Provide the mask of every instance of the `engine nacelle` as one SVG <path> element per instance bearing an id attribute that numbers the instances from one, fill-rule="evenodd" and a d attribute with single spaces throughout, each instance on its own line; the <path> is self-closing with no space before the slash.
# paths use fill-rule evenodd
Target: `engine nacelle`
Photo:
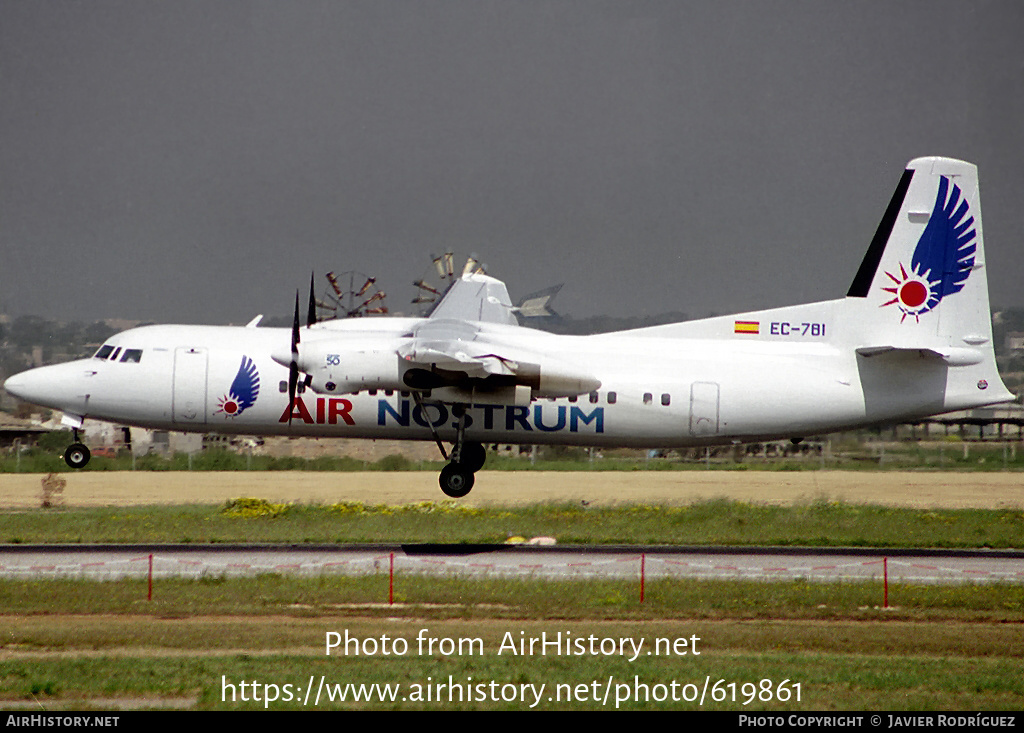
<path id="1" fill-rule="evenodd" d="M 371 389 L 387 389 L 400 390 L 407 389 L 400 378 L 405 366 L 394 350 L 364 349 L 339 349 L 337 343 L 318 344 L 314 342 L 302 347 L 299 369 L 309 376 L 309 387 L 315 392 L 322 394 L 341 394 Z"/>
<path id="2" fill-rule="evenodd" d="M 542 364 L 521 363 L 517 371 L 517 382 L 530 386 L 534 397 L 570 397 L 588 393 L 600 389 L 601 381 L 575 367 L 554 359 L 545 359 Z"/>

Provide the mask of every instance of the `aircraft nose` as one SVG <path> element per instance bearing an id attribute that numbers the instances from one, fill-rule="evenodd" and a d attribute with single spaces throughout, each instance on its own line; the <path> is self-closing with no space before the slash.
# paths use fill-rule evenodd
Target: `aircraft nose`
<path id="1" fill-rule="evenodd" d="M 73 363 L 35 368 L 12 376 L 4 382 L 4 389 L 10 394 L 26 402 L 46 407 L 68 411 L 81 410 L 85 390 L 80 387 L 81 366 Z"/>
<path id="2" fill-rule="evenodd" d="M 18 398 L 26 401 L 30 401 L 26 396 L 28 385 L 30 380 L 27 377 L 28 372 L 24 372 L 10 377 L 4 382 L 3 387 L 6 392 Z"/>

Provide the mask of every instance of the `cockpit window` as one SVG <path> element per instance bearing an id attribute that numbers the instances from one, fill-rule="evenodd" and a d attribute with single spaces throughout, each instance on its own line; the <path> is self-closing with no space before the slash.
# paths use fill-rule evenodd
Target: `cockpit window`
<path id="1" fill-rule="evenodd" d="M 123 354 L 120 360 L 122 362 L 130 362 L 137 363 L 141 361 L 142 349 L 126 349 Z"/>
<path id="2" fill-rule="evenodd" d="M 103 359 L 107 359 L 111 353 L 115 348 L 111 345 L 107 344 L 100 347 L 96 353 L 94 354 L 95 358 Z"/>

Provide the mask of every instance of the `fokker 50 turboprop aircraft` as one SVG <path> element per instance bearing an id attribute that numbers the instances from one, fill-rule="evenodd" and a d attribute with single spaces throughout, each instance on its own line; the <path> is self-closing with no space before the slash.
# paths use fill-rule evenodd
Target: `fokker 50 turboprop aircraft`
<path id="1" fill-rule="evenodd" d="M 312 306 L 305 328 L 299 325 L 297 296 L 293 329 L 248 327 L 150 326 L 128 330 L 109 339 L 92 358 L 30 370 L 6 380 L 5 390 L 24 400 L 62 411 L 75 432 L 86 418 L 172 431 L 435 440 L 447 459 L 442 440 L 455 444 L 439 479 L 443 492 L 455 498 L 468 494 L 485 459 L 484 443 L 657 447 L 697 446 L 800 437 L 1013 400 L 997 373 L 993 350 L 976 166 L 957 160 L 933 157 L 910 161 L 845 298 L 796 306 L 591 336 L 562 336 L 519 326 L 504 283 L 480 273 L 458 278 L 428 317 L 347 319 L 316 323 Z M 81 467 L 89 460 L 88 448 L 76 442 L 64 456 L 70 466 Z"/>

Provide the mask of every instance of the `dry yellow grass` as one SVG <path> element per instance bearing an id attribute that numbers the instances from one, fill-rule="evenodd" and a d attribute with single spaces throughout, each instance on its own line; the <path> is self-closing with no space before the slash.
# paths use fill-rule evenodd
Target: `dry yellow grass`
<path id="1" fill-rule="evenodd" d="M 586 501 L 599 504 L 640 502 L 682 504 L 704 499 L 721 498 L 758 503 L 787 504 L 823 499 L 914 508 L 1024 508 L 1024 475 L 1017 473 L 930 473 L 817 471 L 793 472 L 485 472 L 479 472 L 473 492 L 463 501 L 475 505 L 516 505 L 545 502 Z M 217 504 L 242 495 L 278 501 L 329 503 L 347 501 L 395 504 L 445 500 L 433 472 L 93 472 L 63 474 L 67 480 L 63 503 L 70 507 L 163 504 Z M 0 508 L 23 508 L 40 506 L 42 474 L 0 474 Z"/>

